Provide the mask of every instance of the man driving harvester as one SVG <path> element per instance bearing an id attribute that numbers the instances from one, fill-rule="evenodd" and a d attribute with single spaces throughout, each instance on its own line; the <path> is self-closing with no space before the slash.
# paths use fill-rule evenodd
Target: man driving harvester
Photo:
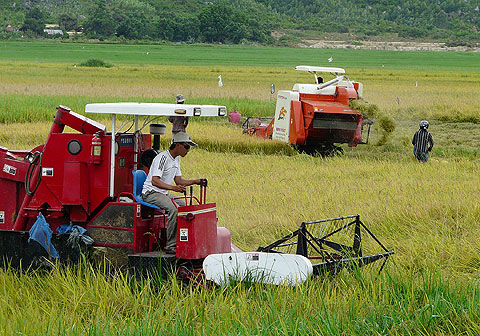
<path id="1" fill-rule="evenodd" d="M 173 201 L 179 206 L 186 206 L 185 202 L 181 199 L 171 199 L 175 196 L 170 195 L 169 191 L 185 193 L 187 186 L 195 184 L 201 185 L 204 180 L 200 179 L 188 180 L 183 178 L 180 169 L 180 157 L 186 157 L 191 146 L 198 146 L 193 142 L 188 134 L 184 132 L 178 132 L 173 135 L 172 143 L 169 149 L 158 154 L 154 159 L 150 167 L 150 169 L 142 189 L 142 197 L 144 201 L 158 206 L 168 212 L 167 232 L 167 242 L 164 251 L 168 254 L 176 254 L 176 246 L 177 216 L 178 210 Z"/>

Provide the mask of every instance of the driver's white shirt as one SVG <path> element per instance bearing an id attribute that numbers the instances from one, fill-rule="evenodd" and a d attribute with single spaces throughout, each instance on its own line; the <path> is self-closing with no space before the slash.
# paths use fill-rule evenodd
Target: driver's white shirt
<path id="1" fill-rule="evenodd" d="M 167 184 L 172 185 L 176 176 L 181 176 L 180 163 L 180 156 L 173 158 L 168 149 L 158 154 L 154 159 L 152 163 L 148 174 L 142 189 L 142 194 L 145 194 L 146 192 L 153 191 L 161 193 L 167 195 L 169 190 L 162 189 L 152 185 L 152 177 L 156 176 L 160 177 L 160 180 Z"/>

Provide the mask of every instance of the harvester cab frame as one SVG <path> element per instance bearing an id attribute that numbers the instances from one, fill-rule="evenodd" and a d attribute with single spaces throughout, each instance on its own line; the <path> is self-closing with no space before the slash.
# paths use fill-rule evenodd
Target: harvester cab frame
<path id="1" fill-rule="evenodd" d="M 260 117 L 249 117 L 243 124 L 244 132 L 256 136 L 275 140 L 291 144 L 300 151 L 312 154 L 318 153 L 325 156 L 342 153 L 343 149 L 335 144 L 347 143 L 349 147 L 354 147 L 360 144 L 367 144 L 370 131 L 371 120 L 364 120 L 361 112 L 350 107 L 350 100 L 361 99 L 363 95 L 363 84 L 349 79 L 345 74 L 345 70 L 341 68 L 309 66 L 296 66 L 297 71 L 306 71 L 312 73 L 315 79 L 315 84 L 304 84 L 296 83 L 291 90 L 278 90 L 277 96 L 274 118 Z M 362 141 L 362 134 L 364 121 L 368 126 L 367 141 Z M 325 83 L 319 73 L 329 73 L 335 77 Z"/>
<path id="2" fill-rule="evenodd" d="M 87 104 L 85 108 L 85 113 L 107 114 L 111 114 L 111 124 L 112 134 L 117 134 L 117 130 L 116 125 L 117 115 L 122 115 L 133 116 L 134 130 L 134 134 L 137 135 L 139 131 L 139 116 L 151 117 L 151 118 L 175 116 L 190 117 L 214 117 L 225 116 L 227 112 L 226 106 L 202 105 L 169 104 L 157 103 L 98 103 L 94 104 Z M 110 197 L 113 197 L 114 192 L 113 188 L 114 184 L 115 170 L 115 156 L 119 146 L 116 142 L 115 137 L 111 137 L 110 172 Z M 136 135 L 133 139 L 134 149 L 134 169 L 137 169 L 138 161 L 139 139 Z M 155 135 L 162 135 L 161 131 Z M 156 128 L 162 128 L 159 124 Z M 160 148 L 154 148 L 156 151 Z"/>

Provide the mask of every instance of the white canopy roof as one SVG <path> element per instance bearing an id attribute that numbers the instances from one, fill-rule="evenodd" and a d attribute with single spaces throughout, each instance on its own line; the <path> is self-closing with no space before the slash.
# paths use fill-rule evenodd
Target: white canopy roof
<path id="1" fill-rule="evenodd" d="M 336 73 L 345 73 L 345 70 L 341 68 L 327 67 L 306 66 L 301 65 L 303 66 L 296 66 L 296 70 L 302 71 L 317 72 Z"/>
<path id="2" fill-rule="evenodd" d="M 93 113 L 123 115 L 162 116 L 208 116 L 212 117 L 217 116 L 226 116 L 226 106 L 208 105 L 196 105 L 176 104 L 154 103 L 145 103 L 125 102 L 123 103 L 101 103 L 87 104 L 85 108 L 85 113 Z"/>

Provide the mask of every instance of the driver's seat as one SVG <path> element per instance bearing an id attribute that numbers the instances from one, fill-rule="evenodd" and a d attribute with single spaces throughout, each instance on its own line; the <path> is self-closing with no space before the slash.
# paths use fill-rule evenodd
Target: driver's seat
<path id="1" fill-rule="evenodd" d="M 134 170 L 132 171 L 133 177 L 133 192 L 135 200 L 139 203 L 152 208 L 157 209 L 161 209 L 161 208 L 153 204 L 149 203 L 143 201 L 142 196 L 142 192 L 143 186 L 147 176 L 145 172 L 142 170 Z"/>

